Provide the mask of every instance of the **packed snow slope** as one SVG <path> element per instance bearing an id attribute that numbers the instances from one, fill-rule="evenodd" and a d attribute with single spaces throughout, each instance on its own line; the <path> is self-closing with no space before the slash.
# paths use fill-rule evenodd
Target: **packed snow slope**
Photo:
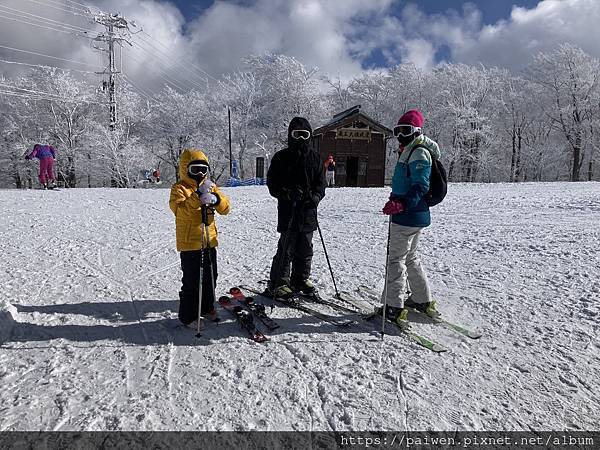
<path id="1" fill-rule="evenodd" d="M 379 322 L 340 329 L 294 310 L 276 306 L 272 314 L 282 326 L 265 345 L 251 342 L 224 310 L 221 325 L 209 324 L 204 336 L 196 339 L 193 331 L 176 326 L 180 279 L 179 258 L 175 248 L 174 219 L 168 205 L 169 190 L 64 189 L 59 192 L 0 190 L 0 278 L 3 322 L 10 330 L 0 347 L 0 430 L 461 430 L 600 429 L 600 342 L 598 337 L 600 306 L 600 183 L 554 184 L 452 184 L 447 200 L 433 210 L 433 225 L 424 232 L 421 254 L 442 312 L 451 320 L 481 331 L 485 336 L 474 342 L 435 324 L 415 323 L 415 330 L 450 348 L 445 354 L 435 354 L 412 343 L 390 326 L 383 342 L 378 336 Z M 388 221 L 380 212 L 390 190 L 342 188 L 329 190 L 319 209 L 322 230 L 339 288 L 353 293 L 361 284 L 382 290 Z M 232 201 L 231 215 L 217 218 L 220 233 L 218 293 L 240 283 L 256 285 L 265 278 L 276 246 L 276 204 L 264 187 L 224 189 Z M 313 278 L 324 296 L 334 294 L 319 237 L 315 232 Z"/>

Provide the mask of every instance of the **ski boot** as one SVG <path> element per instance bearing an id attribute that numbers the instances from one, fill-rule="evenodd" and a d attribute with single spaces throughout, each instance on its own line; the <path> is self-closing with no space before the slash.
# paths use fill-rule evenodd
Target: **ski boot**
<path id="1" fill-rule="evenodd" d="M 293 292 L 298 292 L 304 295 L 310 296 L 316 293 L 316 291 L 315 287 L 309 279 L 302 281 L 299 283 L 293 283 L 292 288 Z"/>
<path id="2" fill-rule="evenodd" d="M 385 318 L 390 321 L 395 323 L 399 327 L 403 330 L 409 330 L 410 326 L 408 319 L 408 310 L 405 308 L 400 308 L 388 305 L 386 308 Z M 379 307 L 374 311 L 378 315 L 383 316 L 383 307 Z"/>
<path id="3" fill-rule="evenodd" d="M 212 309 L 212 310 L 205 314 L 203 314 L 203 317 L 213 322 L 218 322 L 220 321 L 220 317 L 218 315 L 216 310 L 214 309 Z"/>
<path id="4" fill-rule="evenodd" d="M 270 298 L 274 297 L 277 298 L 283 298 L 283 299 L 291 297 L 293 293 L 292 289 L 286 285 L 282 285 L 274 289 L 270 286 L 265 290 L 264 295 Z"/>
<path id="5" fill-rule="evenodd" d="M 436 303 L 434 299 L 429 302 L 423 303 L 415 303 L 410 296 L 404 303 L 405 308 L 411 308 L 416 310 L 426 315 L 434 320 L 440 320 L 441 316 L 440 312 L 436 308 Z"/>
<path id="6" fill-rule="evenodd" d="M 198 321 L 197 319 L 187 324 L 184 324 L 184 326 L 193 330 L 198 330 L 202 331 L 205 329 L 204 322 L 201 317 L 200 324 L 200 326 L 198 326 Z"/>

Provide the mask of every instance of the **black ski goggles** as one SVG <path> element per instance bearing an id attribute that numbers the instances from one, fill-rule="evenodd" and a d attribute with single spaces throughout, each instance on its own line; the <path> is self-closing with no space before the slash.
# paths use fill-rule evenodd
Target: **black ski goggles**
<path id="1" fill-rule="evenodd" d="M 291 137 L 294 139 L 299 139 L 308 140 L 311 136 L 311 132 L 308 130 L 292 130 L 291 133 Z"/>
<path id="2" fill-rule="evenodd" d="M 193 177 L 203 176 L 201 177 L 203 177 L 207 175 L 209 171 L 209 167 L 207 164 L 203 163 L 190 163 L 187 170 L 189 175 Z"/>
<path id="3" fill-rule="evenodd" d="M 421 132 L 421 128 L 410 125 L 407 125 L 402 124 L 395 126 L 393 130 L 393 135 L 397 138 L 400 136 L 404 137 L 408 137 L 412 135 L 417 132 Z"/>

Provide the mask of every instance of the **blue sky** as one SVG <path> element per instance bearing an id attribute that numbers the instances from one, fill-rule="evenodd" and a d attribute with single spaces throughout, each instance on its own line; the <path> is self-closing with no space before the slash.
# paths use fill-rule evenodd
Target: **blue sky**
<path id="1" fill-rule="evenodd" d="M 514 6 L 531 9 L 536 7 L 541 0 L 484 0 L 476 1 L 454 0 L 424 0 L 414 1 L 394 0 L 387 14 L 402 20 L 402 12 L 407 6 L 412 5 L 428 16 L 436 17 L 443 16 L 464 16 L 465 8 L 476 9 L 480 14 L 481 26 L 492 25 L 509 19 Z M 369 53 L 358 57 L 361 69 L 374 69 L 386 67 L 403 61 L 399 54 L 393 55 L 394 51 L 387 50 L 382 47 L 373 47 Z M 178 0 L 171 0 L 183 14 L 186 22 L 185 29 L 195 20 L 199 20 L 208 12 L 216 6 L 214 0 L 198 0 L 194 1 Z M 453 61 L 455 58 L 450 46 L 440 41 L 432 51 L 432 63 L 439 63 L 443 61 Z M 221 0 L 219 3 L 244 7 L 250 9 L 254 8 L 258 2 L 254 0 Z"/>
<path id="2" fill-rule="evenodd" d="M 513 5 L 531 8 L 538 4 L 540 0 L 488 0 L 472 1 L 468 2 L 463 0 L 420 0 L 416 1 L 397 1 L 398 7 L 401 7 L 408 3 L 412 3 L 418 6 L 428 14 L 443 13 L 451 9 L 458 11 L 462 10 L 464 4 L 469 3 L 474 4 L 482 13 L 483 22 L 486 24 L 492 24 L 509 16 Z M 215 2 L 211 0 L 173 0 L 173 2 L 188 20 L 194 19 Z M 226 3 L 244 4 L 247 5 L 254 3 L 251 1 L 234 1 L 220 0 Z"/>

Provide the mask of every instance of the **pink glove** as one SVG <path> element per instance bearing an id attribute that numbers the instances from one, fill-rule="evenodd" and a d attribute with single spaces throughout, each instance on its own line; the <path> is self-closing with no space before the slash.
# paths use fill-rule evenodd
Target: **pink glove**
<path id="1" fill-rule="evenodd" d="M 386 215 L 392 215 L 400 213 L 404 211 L 404 206 L 402 202 L 398 200 L 392 200 L 390 199 L 384 206 L 382 212 Z"/>

